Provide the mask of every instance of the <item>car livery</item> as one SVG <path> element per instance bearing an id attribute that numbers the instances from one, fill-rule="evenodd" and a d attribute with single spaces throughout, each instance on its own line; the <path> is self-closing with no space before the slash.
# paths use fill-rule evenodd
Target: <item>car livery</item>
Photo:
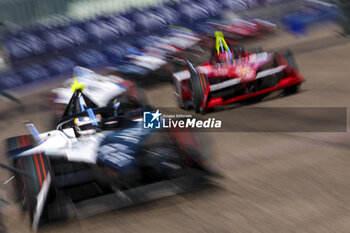
<path id="1" fill-rule="evenodd" d="M 296 92 L 304 78 L 298 73 L 296 64 L 291 52 L 287 51 L 275 52 L 265 52 L 260 49 L 253 50 L 249 52 L 245 51 L 243 47 L 235 46 L 231 46 L 225 41 L 222 32 L 216 32 L 215 48 L 209 61 L 195 68 L 190 61 L 175 58 L 173 61 L 179 69 L 173 73 L 173 77 L 175 89 L 175 94 L 182 109 L 194 108 L 196 112 L 204 112 L 215 107 L 235 102 L 261 100 L 270 93 L 277 90 L 282 90 L 287 94 Z"/>
<path id="2" fill-rule="evenodd" d="M 73 94 L 67 105 L 65 110 L 55 129 L 41 134 L 32 123 L 28 122 L 26 126 L 31 134 L 13 137 L 5 140 L 6 156 L 12 166 L 5 166 L 14 173 L 15 181 L 15 192 L 17 199 L 23 210 L 29 214 L 34 231 L 44 221 L 74 217 L 81 218 L 106 211 L 144 202 L 182 192 L 189 191 L 206 183 L 207 177 L 213 174 L 208 164 L 208 158 L 205 154 L 197 135 L 189 131 L 183 133 L 175 128 L 171 129 L 147 130 L 143 129 L 142 117 L 145 110 L 151 110 L 132 96 L 125 95 L 111 104 L 98 106 L 82 91 L 86 88 L 76 78 L 72 86 Z"/>

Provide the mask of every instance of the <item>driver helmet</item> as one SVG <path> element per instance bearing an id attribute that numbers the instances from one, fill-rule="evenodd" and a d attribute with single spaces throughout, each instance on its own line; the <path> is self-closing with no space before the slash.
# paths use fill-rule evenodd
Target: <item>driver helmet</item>
<path id="1" fill-rule="evenodd" d="M 74 121 L 74 129 L 78 136 L 83 135 L 90 135 L 95 133 L 97 128 L 98 128 L 98 123 L 101 122 L 101 116 L 102 115 L 98 114 L 96 115 L 95 116 L 96 120 L 92 120 L 89 116 L 84 116 L 75 118 Z"/>
<path id="2" fill-rule="evenodd" d="M 229 47 L 224 38 L 223 32 L 217 31 L 215 32 L 216 42 L 215 40 L 216 57 L 216 61 L 220 63 L 224 63 L 232 61 L 232 55 Z"/>

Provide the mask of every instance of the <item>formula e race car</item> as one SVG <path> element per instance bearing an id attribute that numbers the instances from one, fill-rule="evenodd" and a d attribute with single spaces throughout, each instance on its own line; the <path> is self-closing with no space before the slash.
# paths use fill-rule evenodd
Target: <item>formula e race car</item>
<path id="1" fill-rule="evenodd" d="M 31 123 L 26 124 L 31 135 L 13 137 L 6 140 L 6 155 L 13 165 L 9 167 L 15 178 L 17 198 L 23 209 L 29 213 L 34 229 L 41 222 L 48 220 L 75 217 L 80 218 L 107 211 L 198 188 L 206 183 L 206 177 L 212 173 L 207 164 L 208 158 L 204 153 L 198 137 L 193 133 L 188 131 L 184 132 L 175 129 L 142 129 L 142 117 L 145 107 L 132 96 L 125 96 L 121 98 L 116 98 L 112 105 L 100 107 L 83 93 L 84 86 L 76 80 L 72 86 L 74 93 L 69 102 L 62 117 L 57 124 L 57 129 L 44 133 L 39 133 L 35 126 Z"/>
<path id="2" fill-rule="evenodd" d="M 261 100 L 270 93 L 274 91 L 281 90 L 286 94 L 296 93 L 301 85 L 303 78 L 298 72 L 298 68 L 290 51 L 273 52 L 273 53 L 264 52 L 260 49 L 255 49 L 249 52 L 245 51 L 243 47 L 235 46 L 231 46 L 225 41 L 222 32 L 216 32 L 216 43 L 209 61 L 195 68 L 191 62 L 185 59 L 172 58 L 174 66 L 173 81 L 175 88 L 175 93 L 180 107 L 186 109 L 193 108 L 197 112 L 203 112 L 215 107 L 235 102 L 256 102 Z"/>

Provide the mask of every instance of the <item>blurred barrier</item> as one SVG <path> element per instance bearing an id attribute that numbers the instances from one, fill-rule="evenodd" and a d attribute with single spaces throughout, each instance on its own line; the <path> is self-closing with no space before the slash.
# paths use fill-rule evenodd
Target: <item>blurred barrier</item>
<path id="1" fill-rule="evenodd" d="M 0 48 L 0 72 L 1 72 L 9 68 L 10 66 L 7 51 L 2 48 Z"/>
<path id="2" fill-rule="evenodd" d="M 282 16 L 282 21 L 287 29 L 293 33 L 297 35 L 302 35 L 306 33 L 306 28 L 313 25 L 318 24 L 324 23 L 326 21 L 334 21 L 338 20 L 339 10 L 337 6 L 329 1 L 325 0 L 304 0 L 297 11 L 289 14 L 283 17 Z"/>
<path id="3" fill-rule="evenodd" d="M 35 23 L 42 22 L 48 23 L 54 20 L 56 16 L 63 15 L 65 11 L 66 13 L 68 2 L 75 0 L 59 0 L 61 1 L 53 0 L 15 0 L 17 1 L 0 0 L 0 21 L 8 25 L 26 26 L 30 25 L 34 25 Z"/>
<path id="4" fill-rule="evenodd" d="M 134 8 L 144 8 L 151 7 L 163 4 L 171 1 L 168 0 L 139 0 L 119 1 L 101 0 L 97 1 L 93 0 L 79 0 L 75 1 L 71 1 L 68 5 L 67 13 L 66 14 L 69 18 L 74 19 L 85 19 L 97 16 L 115 13 L 118 12 L 125 12 L 130 10 Z M 182 0 L 172 1 L 173 2 L 178 2 Z"/>
<path id="5" fill-rule="evenodd" d="M 267 20 L 278 21 L 284 16 L 292 13 L 297 11 L 297 9 L 306 1 L 304 0 L 296 0 L 292 1 L 279 1 L 267 6 L 259 7 L 251 9 L 245 10 L 239 13 L 242 16 L 248 18 L 258 18 Z M 235 17 L 231 12 L 227 12 L 229 13 L 223 18 L 228 19 Z"/>
<path id="6" fill-rule="evenodd" d="M 134 8 L 142 8 L 156 6 L 170 1 L 168 0 L 131 0 L 127 1 L 109 0 L 97 0 L 99 1 L 91 0 L 15 0 L 17 1 L 0 0 L 0 21 L 9 25 L 16 25 L 20 27 L 27 26 L 34 26 L 36 23 L 40 23 L 48 25 L 55 25 L 60 24 L 68 19 L 80 20 L 118 12 L 125 12 Z M 182 0 L 172 1 L 174 2 L 178 2 Z"/>

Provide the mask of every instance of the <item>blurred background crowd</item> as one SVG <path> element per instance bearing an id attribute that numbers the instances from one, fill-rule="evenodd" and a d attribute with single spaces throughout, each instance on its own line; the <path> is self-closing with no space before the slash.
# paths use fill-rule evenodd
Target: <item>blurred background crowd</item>
<path id="1" fill-rule="evenodd" d="M 2 119 L 0 126 L 3 139 L 23 133 L 21 122 L 28 119 L 35 120 L 41 130 L 49 130 L 52 126 L 48 119 L 52 109 L 41 100 L 48 100 L 48 90 L 33 91 L 34 87 L 43 82 L 52 81 L 62 85 L 62 80 L 72 77 L 74 67 L 82 66 L 102 74 L 108 71 L 117 72 L 120 77 L 135 80 L 142 84 L 150 84 L 157 80 L 171 81 L 171 73 L 162 71 L 170 68 L 173 55 L 184 52 L 198 61 L 202 57 L 208 57 L 204 50 L 213 45 L 215 31 L 221 30 L 228 40 L 243 44 L 247 47 L 262 48 L 267 50 L 290 49 L 295 53 L 301 73 L 307 81 L 301 93 L 292 97 L 259 103 L 259 107 L 348 107 L 347 95 L 349 44 L 347 38 L 350 34 L 350 0 L 97 0 L 0 0 L 0 94 L 15 93 L 28 108 L 26 113 L 17 111 L 11 102 L 1 103 Z M 350 203 L 347 176 L 349 172 L 348 149 L 349 137 L 347 133 L 341 134 L 270 134 L 226 132 L 209 134 L 214 154 L 227 177 L 223 183 L 226 190 L 221 189 L 213 196 L 205 194 L 197 200 L 182 196 L 170 201 L 171 205 L 153 204 L 148 213 L 124 211 L 124 215 L 113 214 L 89 219 L 74 228 L 65 228 L 63 223 L 61 232 L 81 228 L 81 232 L 95 232 L 105 227 L 105 232 L 145 232 L 146 226 L 163 232 L 167 229 L 182 232 L 185 227 L 197 232 L 219 232 L 235 228 L 253 232 L 262 232 L 258 229 L 269 229 L 265 232 L 280 231 L 283 224 L 294 231 L 311 229 L 316 231 L 322 228 L 341 226 L 341 230 L 350 229 L 344 206 Z M 5 202 L 0 218 L 0 233 L 6 224 L 10 232 L 24 232 L 24 228 L 18 221 L 23 215 L 16 215 L 5 194 L 5 185 L 2 181 L 0 188 L 0 205 Z M 146 97 L 158 106 L 175 107 L 170 84 L 146 90 Z M 223 111 L 214 112 L 215 118 L 238 124 L 232 116 L 239 116 L 237 108 L 231 107 Z M 60 232 L 55 228 L 44 228 L 43 232 Z M 29 94 L 22 94 L 21 87 L 31 89 Z M 311 120 L 307 116 L 304 125 L 311 125 Z M 272 118 L 258 116 L 259 120 Z M 244 170 L 237 168 L 249 164 Z M 158 228 L 161 222 L 165 228 Z M 335 229 L 326 232 L 340 232 Z"/>
<path id="2" fill-rule="evenodd" d="M 145 74 L 150 70 L 154 70 L 163 64 L 162 57 L 170 49 L 183 49 L 189 44 L 188 39 L 196 41 L 197 33 L 202 35 L 212 33 L 206 22 L 210 20 L 224 20 L 232 23 L 233 17 L 254 17 L 253 9 L 265 8 L 264 14 L 259 13 L 259 18 L 263 18 L 288 29 L 298 34 L 302 33 L 307 25 L 327 19 L 337 20 L 344 26 L 344 32 L 349 32 L 349 2 L 344 0 L 334 1 L 284 0 L 191 0 L 187 1 L 145 0 L 134 0 L 128 1 L 106 0 L 97 1 L 85 0 L 18 0 L 14 1 L 0 0 L 0 90 L 5 90 L 39 81 L 67 75 L 71 73 L 73 67 L 77 65 L 95 69 L 111 65 L 126 72 Z M 157 65 L 144 64 L 146 59 L 140 60 L 140 56 L 133 63 L 134 67 L 125 66 L 125 62 L 129 62 L 132 55 L 144 55 L 145 52 L 156 54 L 156 60 Z"/>

